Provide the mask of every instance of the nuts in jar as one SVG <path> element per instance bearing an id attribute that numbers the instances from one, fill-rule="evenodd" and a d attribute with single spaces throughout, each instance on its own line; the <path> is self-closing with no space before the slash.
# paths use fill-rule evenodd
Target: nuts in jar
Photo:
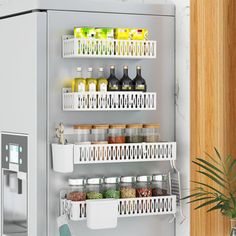
<path id="1" fill-rule="evenodd" d="M 135 198 L 136 196 L 136 190 L 135 185 L 136 181 L 136 177 L 132 176 L 123 176 L 125 177 L 121 177 L 120 190 L 121 194 L 121 198 Z"/>
<path id="2" fill-rule="evenodd" d="M 165 196 L 169 195 L 170 191 L 170 189 L 169 176 L 166 174 L 156 174 L 152 176 L 152 195 L 155 196 Z"/>
<path id="3" fill-rule="evenodd" d="M 67 196 L 67 200 L 76 201 L 85 201 L 86 199 L 85 182 L 85 180 L 83 179 L 69 179 L 69 184 L 70 188 L 68 193 Z"/>
<path id="4" fill-rule="evenodd" d="M 136 197 L 150 197 L 152 196 L 152 192 L 151 183 L 152 177 L 150 176 L 139 176 L 137 177 L 136 192 Z"/>
<path id="5" fill-rule="evenodd" d="M 126 143 L 142 143 L 143 141 L 142 131 L 143 125 L 141 124 L 128 124 L 126 127 Z"/>
<path id="6" fill-rule="evenodd" d="M 160 126 L 159 124 L 144 124 L 143 127 L 143 141 L 149 143 L 155 142 L 159 142 L 160 140 L 159 130 Z"/>

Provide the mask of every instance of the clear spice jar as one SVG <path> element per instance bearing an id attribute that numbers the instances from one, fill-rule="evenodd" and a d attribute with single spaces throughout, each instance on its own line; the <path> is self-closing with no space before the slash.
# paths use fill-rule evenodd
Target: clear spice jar
<path id="1" fill-rule="evenodd" d="M 95 142 L 106 142 L 108 139 L 108 133 L 109 125 L 103 124 L 99 124 L 97 125 L 93 125 L 92 134 L 92 141 Z"/>
<path id="2" fill-rule="evenodd" d="M 120 124 L 113 124 L 115 125 L 110 125 L 110 127 L 108 137 L 108 143 L 112 144 L 116 144 L 116 143 L 118 144 L 125 143 L 125 131 L 126 125 Z"/>
<path id="3" fill-rule="evenodd" d="M 152 195 L 152 189 L 151 185 L 152 177 L 150 176 L 139 176 L 137 177 L 136 190 L 136 197 L 140 197 L 138 198 L 145 197 L 151 197 Z"/>
<path id="4" fill-rule="evenodd" d="M 142 130 L 143 126 L 142 124 L 130 124 L 126 125 L 126 130 L 125 139 L 126 143 L 139 143 L 143 142 Z"/>
<path id="5" fill-rule="evenodd" d="M 74 132 L 76 136 L 75 144 L 91 144 L 91 132 L 92 126 L 90 125 L 82 125 L 78 124 L 80 125 L 74 125 Z"/>
<path id="6" fill-rule="evenodd" d="M 159 131 L 160 125 L 158 124 L 144 124 L 143 127 L 143 141 L 148 143 L 153 142 L 159 142 L 160 140 L 160 136 Z"/>
<path id="7" fill-rule="evenodd" d="M 121 177 L 120 182 L 120 190 L 121 198 L 135 198 L 136 196 L 136 177 L 132 176 L 123 176 L 125 177 Z"/>
<path id="8" fill-rule="evenodd" d="M 103 196 L 104 198 L 108 198 L 119 199 L 120 197 L 120 188 L 119 184 L 120 182 L 120 178 L 118 177 L 107 177 L 105 178 L 104 179 L 103 192 Z"/>
<path id="9" fill-rule="evenodd" d="M 102 199 L 103 197 L 102 191 L 102 187 L 103 179 L 101 178 L 89 178 L 88 180 L 87 178 L 87 183 L 86 187 L 87 193 L 87 199 Z"/>
<path id="10" fill-rule="evenodd" d="M 67 200 L 76 201 L 84 201 L 86 200 L 86 196 L 85 181 L 84 179 L 69 179 L 69 188 L 67 196 Z"/>
<path id="11" fill-rule="evenodd" d="M 165 196 L 170 195 L 170 189 L 169 176 L 166 174 L 156 174 L 152 176 L 152 195 L 155 196 Z"/>

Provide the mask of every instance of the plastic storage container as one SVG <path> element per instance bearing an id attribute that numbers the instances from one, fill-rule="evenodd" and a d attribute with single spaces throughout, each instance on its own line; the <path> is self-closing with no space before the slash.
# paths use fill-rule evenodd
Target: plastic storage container
<path id="1" fill-rule="evenodd" d="M 136 177 L 132 176 L 123 176 L 125 177 L 121 177 L 120 182 L 120 188 L 121 198 L 135 198 L 136 196 Z"/>
<path id="2" fill-rule="evenodd" d="M 107 177 L 104 179 L 103 192 L 103 197 L 106 198 L 110 198 L 119 199 L 120 197 L 120 188 L 119 184 L 120 182 L 120 178 L 118 177 Z"/>
<path id="3" fill-rule="evenodd" d="M 158 124 L 144 124 L 143 127 L 143 141 L 146 142 L 150 143 L 151 142 L 159 142 L 160 140 L 160 136 L 159 131 L 160 125 Z"/>
<path id="4" fill-rule="evenodd" d="M 67 200 L 76 201 L 85 201 L 86 199 L 86 195 L 85 180 L 83 179 L 69 179 L 69 188 L 67 196 Z"/>
<path id="5" fill-rule="evenodd" d="M 92 141 L 97 143 L 102 142 L 107 142 L 108 138 L 108 133 L 109 125 L 101 124 L 97 125 L 93 125 L 92 134 Z"/>
<path id="6" fill-rule="evenodd" d="M 108 138 L 108 143 L 115 144 L 115 143 L 119 144 L 121 143 L 125 143 L 125 131 L 126 125 L 120 124 L 113 124 L 115 125 L 110 125 L 109 133 Z"/>
<path id="7" fill-rule="evenodd" d="M 102 199 L 103 197 L 102 191 L 102 187 L 103 179 L 101 178 L 89 178 L 88 180 L 87 178 L 87 183 L 86 187 L 87 191 L 87 199 Z"/>
<path id="8" fill-rule="evenodd" d="M 128 124 L 130 125 L 126 125 L 126 143 L 139 143 L 143 142 L 142 130 L 143 126 L 142 124 Z"/>
<path id="9" fill-rule="evenodd" d="M 92 126 L 90 125 L 74 125 L 74 131 L 76 136 L 75 140 L 75 144 L 91 144 L 91 132 Z"/>
<path id="10" fill-rule="evenodd" d="M 141 197 L 151 197 L 152 195 L 152 186 L 151 188 L 152 177 L 150 176 L 139 176 L 137 177 L 136 190 L 136 197 L 140 198 Z"/>
<path id="11" fill-rule="evenodd" d="M 170 188 L 169 177 L 170 176 L 161 174 L 157 174 L 152 176 L 152 195 L 155 196 L 165 196 L 170 195 Z"/>

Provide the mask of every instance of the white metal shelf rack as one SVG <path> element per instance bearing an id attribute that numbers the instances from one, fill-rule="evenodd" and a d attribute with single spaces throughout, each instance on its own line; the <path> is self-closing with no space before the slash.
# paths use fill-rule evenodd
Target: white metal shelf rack
<path id="1" fill-rule="evenodd" d="M 72 93 L 70 89 L 64 88 L 62 92 L 63 108 L 64 111 L 123 111 L 129 111 L 152 110 L 156 110 L 156 102 L 157 98 L 156 93 L 142 92 L 98 92 L 90 93 L 92 92 Z"/>
<path id="2" fill-rule="evenodd" d="M 63 54 L 63 58 L 77 58 L 81 57 L 86 58 L 112 58 L 135 59 L 151 59 L 156 58 L 156 41 L 144 40 L 120 40 L 106 39 L 108 40 L 102 39 L 77 39 L 70 35 L 66 35 L 62 37 Z"/>

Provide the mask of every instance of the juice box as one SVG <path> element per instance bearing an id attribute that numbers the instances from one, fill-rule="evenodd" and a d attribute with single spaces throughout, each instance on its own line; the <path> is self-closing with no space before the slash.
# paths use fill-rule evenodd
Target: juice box
<path id="1" fill-rule="evenodd" d="M 115 39 L 126 40 L 128 40 L 130 35 L 130 29 L 128 28 L 115 28 Z"/>
<path id="2" fill-rule="evenodd" d="M 114 29 L 112 28 L 96 28 L 96 39 L 114 39 Z"/>
<path id="3" fill-rule="evenodd" d="M 148 30 L 143 28 L 134 28 L 130 29 L 130 39 L 133 40 L 147 40 L 148 38 Z"/>
<path id="4" fill-rule="evenodd" d="M 74 30 L 74 37 L 80 39 L 90 39 L 95 38 L 96 34 L 96 32 L 95 28 L 85 27 L 75 27 Z"/>

